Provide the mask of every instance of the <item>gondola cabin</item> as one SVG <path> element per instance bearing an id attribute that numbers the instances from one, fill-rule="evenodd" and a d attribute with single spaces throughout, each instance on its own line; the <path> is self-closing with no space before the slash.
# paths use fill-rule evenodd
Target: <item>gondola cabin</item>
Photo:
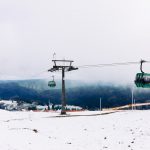
<path id="1" fill-rule="evenodd" d="M 55 81 L 49 81 L 48 84 L 49 87 L 55 87 L 56 85 Z"/>
<path id="2" fill-rule="evenodd" d="M 138 73 L 136 74 L 135 83 L 137 87 L 147 88 L 150 88 L 150 74 L 146 73 Z"/>

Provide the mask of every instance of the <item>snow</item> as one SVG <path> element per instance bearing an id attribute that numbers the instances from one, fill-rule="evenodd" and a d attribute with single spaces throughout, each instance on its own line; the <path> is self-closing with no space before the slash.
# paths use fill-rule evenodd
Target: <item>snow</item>
<path id="1" fill-rule="evenodd" d="M 146 110 L 138 111 L 139 110 L 131 111 L 121 111 L 113 113 L 107 114 L 109 112 L 101 112 L 97 111 L 93 112 L 91 111 L 77 112 L 73 112 L 69 113 L 64 117 L 60 117 L 59 113 L 47 112 L 9 112 L 4 110 L 0 110 L 0 149 L 5 150 L 50 150 L 89 150 L 150 150 L 150 143 L 149 145 L 150 137 L 150 118 L 149 120 L 150 111 Z M 103 115 L 99 115 L 103 113 Z"/>

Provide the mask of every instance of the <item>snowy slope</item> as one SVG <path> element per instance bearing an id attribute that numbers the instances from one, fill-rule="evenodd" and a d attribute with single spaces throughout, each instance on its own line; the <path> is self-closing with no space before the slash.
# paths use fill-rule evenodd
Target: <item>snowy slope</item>
<path id="1" fill-rule="evenodd" d="M 150 118 L 149 120 L 150 111 L 128 111 L 112 113 L 112 114 L 93 116 L 85 116 L 63 117 L 55 117 L 59 113 L 33 112 L 9 112 L 1 110 L 0 113 L 0 150 L 150 150 Z M 100 112 L 90 112 L 77 112 L 78 115 L 83 115 L 96 114 Z M 74 112 L 73 115 L 76 115 Z"/>

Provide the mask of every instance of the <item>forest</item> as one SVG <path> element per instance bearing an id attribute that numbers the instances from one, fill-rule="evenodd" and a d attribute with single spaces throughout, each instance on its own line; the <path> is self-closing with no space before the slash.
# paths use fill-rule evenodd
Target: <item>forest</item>
<path id="1" fill-rule="evenodd" d="M 87 83 L 82 83 L 78 81 L 77 82 L 73 81 L 66 81 L 66 98 L 67 104 L 72 105 L 80 106 L 84 108 L 85 109 L 94 110 L 99 109 L 99 100 L 101 96 L 102 102 L 102 106 L 103 108 L 107 108 L 125 105 L 127 104 L 131 104 L 131 98 L 132 100 L 131 93 L 131 87 L 126 85 L 127 86 L 109 84 L 99 83 L 91 83 L 93 84 Z M 0 98 L 6 100 L 14 100 L 27 102 L 32 103 L 32 102 L 36 102 L 43 105 L 48 104 L 48 102 L 55 104 L 60 104 L 61 102 L 61 83 L 59 80 L 57 88 L 49 88 L 47 85 L 47 81 L 43 80 L 21 80 L 19 81 L 1 81 L 0 84 Z M 134 99 L 135 99 L 137 103 L 148 102 L 150 99 L 150 94 L 149 90 L 143 89 L 139 89 L 135 88 L 134 91 Z"/>

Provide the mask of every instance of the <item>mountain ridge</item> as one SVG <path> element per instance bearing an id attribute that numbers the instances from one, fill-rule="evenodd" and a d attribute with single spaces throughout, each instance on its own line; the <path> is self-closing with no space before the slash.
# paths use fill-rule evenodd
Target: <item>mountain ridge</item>
<path id="1" fill-rule="evenodd" d="M 74 81 L 66 81 L 66 96 L 67 104 L 81 106 L 81 107 L 94 110 L 99 108 L 99 102 L 100 96 L 102 99 L 102 107 L 106 108 L 120 106 L 128 104 L 131 104 L 131 87 L 129 86 L 123 86 L 110 84 L 100 83 L 83 83 L 79 81 L 75 84 L 73 85 L 69 85 L 70 83 L 74 84 Z M 31 102 L 35 101 L 43 105 L 48 103 L 48 101 L 49 101 L 54 104 L 60 104 L 61 102 L 61 81 L 57 81 L 57 85 L 59 85 L 59 88 L 51 88 L 47 86 L 47 80 L 18 80 L 14 81 L 0 81 L 0 98 L 8 100 L 9 99 L 19 100 L 27 102 Z M 136 102 L 145 102 L 149 101 L 150 93 L 148 90 L 143 89 L 141 90 L 136 90 L 134 96 L 136 100 Z"/>

